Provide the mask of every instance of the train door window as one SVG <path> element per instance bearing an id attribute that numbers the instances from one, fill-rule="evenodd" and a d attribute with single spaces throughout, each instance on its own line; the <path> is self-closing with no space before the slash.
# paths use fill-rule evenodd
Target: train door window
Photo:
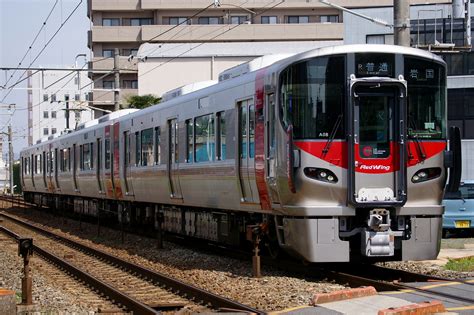
<path id="1" fill-rule="evenodd" d="M 155 151 L 154 150 L 155 158 L 155 163 L 156 165 L 160 165 L 161 163 L 161 134 L 160 127 L 155 127 L 155 145 L 154 143 Z"/>
<path id="2" fill-rule="evenodd" d="M 89 166 L 91 171 L 94 167 L 94 153 L 93 155 L 94 150 L 93 149 L 94 145 L 95 144 L 91 143 L 89 145 Z"/>
<path id="3" fill-rule="evenodd" d="M 100 171 L 101 173 L 102 163 L 102 151 L 101 140 L 99 137 L 97 140 L 97 171 L 96 176 L 97 174 L 97 180 L 98 186 L 100 193 L 102 190 L 102 185 L 100 177 L 101 176 Z"/>
<path id="4" fill-rule="evenodd" d="M 105 169 L 110 169 L 111 165 L 111 154 L 110 139 L 105 139 Z"/>
<path id="5" fill-rule="evenodd" d="M 216 151 L 216 155 L 218 160 L 225 160 L 226 158 L 226 132 L 225 113 L 223 110 L 222 112 L 218 112 L 216 116 L 217 124 L 217 128 L 216 132 L 217 136 Z"/>
<path id="6" fill-rule="evenodd" d="M 249 158 L 254 158 L 255 154 L 255 108 L 253 104 L 249 105 L 249 113 L 248 111 L 249 117 Z"/>
<path id="7" fill-rule="evenodd" d="M 193 161 L 193 136 L 193 125 L 192 120 L 186 120 L 185 125 L 186 123 L 186 130 L 187 148 L 186 163 L 192 163 Z"/>
<path id="8" fill-rule="evenodd" d="M 83 147 L 84 146 L 80 145 L 79 150 L 80 159 L 79 160 L 79 164 L 80 170 L 83 170 L 84 168 L 84 160 L 83 151 Z"/>
<path id="9" fill-rule="evenodd" d="M 154 161 L 153 160 L 153 130 L 154 129 L 150 128 L 141 131 L 141 140 L 140 144 L 141 150 L 141 165 L 144 166 L 149 166 L 153 165 Z"/>
<path id="10" fill-rule="evenodd" d="M 83 162 L 82 160 L 84 170 L 90 170 L 91 168 L 91 156 L 90 147 L 89 143 L 83 145 Z"/>
<path id="11" fill-rule="evenodd" d="M 70 171 L 71 169 L 71 148 L 68 148 L 67 163 L 68 167 L 67 171 Z"/>
<path id="12" fill-rule="evenodd" d="M 268 145 L 268 153 L 270 157 L 274 157 L 275 155 L 275 140 L 276 142 L 275 135 L 275 105 L 274 94 L 272 93 L 267 95 L 268 105 L 269 106 L 268 113 L 269 128 L 268 133 L 269 138 Z"/>
<path id="13" fill-rule="evenodd" d="M 199 117 L 195 118 L 195 144 L 194 148 L 195 154 L 195 162 L 201 162 L 214 161 L 215 157 L 215 136 L 214 115 L 206 115 Z"/>
<path id="14" fill-rule="evenodd" d="M 245 100 L 239 108 L 240 128 L 240 154 L 242 159 L 246 159 L 247 157 L 247 108 Z"/>
<path id="15" fill-rule="evenodd" d="M 124 153 L 123 151 L 124 157 L 124 166 L 125 168 L 130 165 L 130 159 L 131 155 L 130 148 L 130 133 L 129 131 L 125 131 L 124 134 Z"/>
<path id="16" fill-rule="evenodd" d="M 62 172 L 64 172 L 64 150 L 60 150 L 59 155 L 60 155 L 59 159 L 60 161 L 59 170 Z"/>
<path id="17" fill-rule="evenodd" d="M 141 142 L 140 140 L 140 136 L 139 132 L 136 132 L 135 135 L 135 166 L 139 166 L 141 164 L 140 161 L 141 151 L 140 146 Z"/>
<path id="18" fill-rule="evenodd" d="M 43 175 L 46 175 L 47 171 L 48 173 L 47 167 L 46 154 L 47 153 L 43 151 L 41 160 L 42 164 L 42 171 Z"/>

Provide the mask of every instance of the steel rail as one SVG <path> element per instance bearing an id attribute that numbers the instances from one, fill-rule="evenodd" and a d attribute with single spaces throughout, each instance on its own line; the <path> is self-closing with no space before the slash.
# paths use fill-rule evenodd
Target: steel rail
<path id="1" fill-rule="evenodd" d="M 163 285 L 177 292 L 181 295 L 186 295 L 186 298 L 190 299 L 194 298 L 197 302 L 201 301 L 205 303 L 221 309 L 230 309 L 259 314 L 263 312 L 251 307 L 199 288 L 195 286 L 167 276 L 164 274 L 141 266 L 124 260 L 100 250 L 90 247 L 65 237 L 59 235 L 18 219 L 10 215 L 3 212 L 1 215 L 16 223 L 25 226 L 51 238 L 58 240 L 91 255 L 99 258 L 121 267 L 144 278 Z"/>
<path id="2" fill-rule="evenodd" d="M 90 285 L 102 293 L 117 304 L 119 304 L 125 307 L 129 310 L 137 314 L 152 315 L 160 314 L 159 312 L 145 304 L 138 301 L 132 297 L 118 290 L 104 282 L 95 278 L 95 277 L 84 271 L 83 271 L 39 246 L 33 244 L 32 248 L 35 253 L 62 269 L 68 273 Z M 12 231 L 0 225 L 0 231 L 8 235 L 18 241 L 20 237 Z"/>

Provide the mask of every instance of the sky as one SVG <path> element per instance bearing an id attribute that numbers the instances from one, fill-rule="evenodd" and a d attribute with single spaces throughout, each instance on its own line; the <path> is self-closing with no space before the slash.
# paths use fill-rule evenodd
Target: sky
<path id="1" fill-rule="evenodd" d="M 74 65 L 75 57 L 79 54 L 86 54 L 89 60 L 90 53 L 87 43 L 87 32 L 90 28 L 90 22 L 87 16 L 87 0 L 0 0 L 0 67 L 17 67 L 24 55 L 28 52 L 21 67 L 28 67 L 63 23 L 62 27 L 31 67 L 42 67 L 61 68 Z M 12 119 L 13 136 L 14 140 L 13 145 L 16 158 L 21 149 L 27 146 L 28 127 L 27 122 L 27 99 L 26 80 L 20 84 L 2 101 L 9 87 L 18 80 L 25 70 L 18 70 L 5 88 L 2 89 L 13 71 L 0 71 L 0 104 L 16 104 L 16 110 Z M 10 116 L 4 106 L 0 106 L 0 132 L 6 132 Z M 56 2 L 54 9 L 46 24 L 39 34 L 34 44 L 29 48 Z M 7 143 L 6 136 L 2 136 L 4 140 L 3 158 L 7 153 Z M 79 4 L 77 9 L 66 23 L 67 18 Z M 83 62 L 81 57 L 78 61 Z"/>

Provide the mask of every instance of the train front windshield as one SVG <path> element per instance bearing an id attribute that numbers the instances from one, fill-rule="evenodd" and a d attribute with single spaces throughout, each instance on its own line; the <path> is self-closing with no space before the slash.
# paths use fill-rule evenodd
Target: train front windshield
<path id="1" fill-rule="evenodd" d="M 346 56 L 337 55 L 320 57 L 293 64 L 283 71 L 280 77 L 280 116 L 285 127 L 292 124 L 294 139 L 329 139 L 334 128 L 335 134 L 334 139 L 345 139 L 344 118 L 346 96 Z M 408 120 L 407 124 L 409 137 L 421 139 L 446 139 L 446 84 L 445 69 L 442 64 L 410 56 L 404 56 L 404 77 L 408 84 Z M 358 54 L 369 60 L 371 54 Z M 394 60 L 393 54 L 387 54 L 389 60 Z M 380 58 L 381 54 L 373 54 L 375 59 Z M 341 123 L 337 125 L 337 120 L 341 118 Z"/>

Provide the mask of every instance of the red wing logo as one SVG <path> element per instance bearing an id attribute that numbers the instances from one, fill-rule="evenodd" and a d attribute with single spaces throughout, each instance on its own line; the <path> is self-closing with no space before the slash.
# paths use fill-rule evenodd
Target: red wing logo
<path id="1" fill-rule="evenodd" d="M 373 153 L 373 150 L 371 146 L 365 146 L 362 150 L 363 153 L 365 157 L 371 157 Z"/>

